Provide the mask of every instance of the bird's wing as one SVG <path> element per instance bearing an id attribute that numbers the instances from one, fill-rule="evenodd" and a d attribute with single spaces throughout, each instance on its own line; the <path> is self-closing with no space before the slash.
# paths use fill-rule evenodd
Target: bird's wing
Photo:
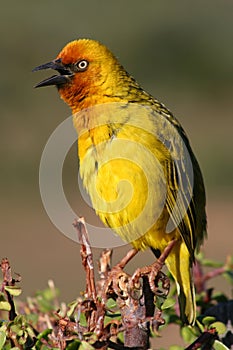
<path id="1" fill-rule="evenodd" d="M 161 127 L 157 126 L 156 129 L 158 136 L 168 151 L 168 155 L 164 160 L 163 164 L 165 176 L 167 183 L 167 190 L 166 207 L 170 216 L 170 219 L 167 226 L 168 233 L 170 232 L 177 227 L 190 253 L 191 260 L 194 260 L 194 252 L 196 244 L 195 230 L 196 226 L 196 213 L 194 200 L 193 196 L 195 180 L 194 178 L 196 162 L 193 162 L 195 159 L 186 135 L 184 131 L 177 120 L 167 111 L 158 112 L 158 110 L 153 113 L 155 118 L 158 120 L 162 117 L 166 120 Z"/>

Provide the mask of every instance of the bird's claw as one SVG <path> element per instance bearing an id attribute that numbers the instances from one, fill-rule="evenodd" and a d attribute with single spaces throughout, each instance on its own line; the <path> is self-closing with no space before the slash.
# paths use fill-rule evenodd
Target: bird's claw
<path id="1" fill-rule="evenodd" d="M 150 265 L 146 266 L 142 268 L 138 268 L 133 275 L 130 282 L 131 284 L 131 289 L 136 288 L 138 288 L 140 283 L 140 278 L 143 276 L 147 276 L 149 283 L 151 291 L 156 295 L 164 295 L 164 291 L 167 291 L 169 291 L 170 283 L 169 279 L 167 278 L 165 274 L 161 272 L 163 265 L 160 261 L 156 261 L 156 262 Z M 162 285 L 163 291 L 160 290 L 158 285 L 158 281 L 162 281 Z"/>

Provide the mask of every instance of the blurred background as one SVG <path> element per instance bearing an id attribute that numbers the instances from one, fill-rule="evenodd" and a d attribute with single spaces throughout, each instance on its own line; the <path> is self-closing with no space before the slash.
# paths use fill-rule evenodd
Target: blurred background
<path id="1" fill-rule="evenodd" d="M 79 255 L 79 246 L 60 233 L 52 224 L 43 207 L 40 196 L 38 176 L 41 155 L 48 138 L 57 126 L 70 115 L 69 108 L 60 100 L 55 88 L 32 89 L 36 83 L 48 76 L 48 72 L 32 73 L 33 68 L 54 58 L 66 43 L 77 38 L 90 38 L 99 40 L 110 48 L 129 72 L 137 79 L 144 88 L 161 101 L 177 116 L 187 133 L 201 166 L 204 175 L 207 193 L 208 232 L 210 236 L 203 249 L 207 257 L 222 261 L 232 252 L 233 240 L 232 230 L 233 216 L 233 121 L 232 117 L 233 103 L 233 2 L 225 0 L 169 1 L 138 0 L 98 1 L 46 1 L 34 2 L 27 0 L 23 2 L 14 1 L 1 2 L 0 23 L 0 41 L 1 46 L 0 65 L 1 132 L 0 143 L 1 167 L 0 238 L 0 257 L 8 257 L 14 270 L 22 275 L 23 297 L 47 286 L 48 279 L 53 279 L 60 290 L 60 300 L 72 301 L 84 287 L 84 276 Z M 63 173 L 64 187 L 68 199 L 78 215 L 85 215 L 87 221 L 94 224 L 99 222 L 92 210 L 85 205 L 78 194 L 77 178 L 78 164 L 76 157 L 76 147 L 72 147 L 66 159 Z M 139 266 L 151 263 L 153 259 L 152 254 L 140 253 L 129 266 L 129 273 Z M 123 246 L 114 250 L 114 263 L 124 255 L 130 246 Z M 229 294 L 230 290 L 221 278 L 211 282 L 218 288 Z M 101 250 L 94 249 L 95 261 Z M 161 340 L 166 344 L 166 337 Z"/>

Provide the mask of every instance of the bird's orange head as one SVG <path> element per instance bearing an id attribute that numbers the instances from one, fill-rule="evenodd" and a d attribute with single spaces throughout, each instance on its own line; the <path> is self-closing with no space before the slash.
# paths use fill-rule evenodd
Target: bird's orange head
<path id="1" fill-rule="evenodd" d="M 35 86 L 38 87 L 53 85 L 57 86 L 59 93 L 64 100 L 71 108 L 73 113 L 77 112 L 81 109 L 97 104 L 106 102 L 117 101 L 117 97 L 122 90 L 122 85 L 126 78 L 130 79 L 129 75 L 127 74 L 114 56 L 105 46 L 94 40 L 84 39 L 81 39 L 70 42 L 65 46 L 54 60 L 50 62 L 37 67 L 33 70 L 52 69 L 56 70 L 59 74 L 44 80 Z"/>

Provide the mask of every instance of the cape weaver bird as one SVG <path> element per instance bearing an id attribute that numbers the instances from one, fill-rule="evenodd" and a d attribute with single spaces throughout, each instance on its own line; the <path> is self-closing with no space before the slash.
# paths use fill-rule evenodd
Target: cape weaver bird
<path id="1" fill-rule="evenodd" d="M 195 324 L 195 298 L 191 272 L 195 251 L 203 241 L 206 230 L 205 191 L 201 172 L 186 135 L 180 123 L 166 107 L 142 89 L 133 77 L 129 75 L 109 49 L 97 41 L 86 39 L 80 39 L 68 43 L 53 61 L 39 66 L 34 70 L 52 69 L 60 73 L 42 81 L 36 87 L 55 85 L 61 97 L 72 109 L 74 126 L 78 133 L 78 152 L 80 164 L 80 174 L 86 189 L 90 196 L 94 208 L 104 223 L 111 228 L 125 240 L 132 243 L 133 247 L 140 251 L 149 246 L 158 258 L 169 242 L 175 239 L 176 243 L 166 260 L 166 265 L 176 281 L 180 308 L 180 317 L 185 324 Z M 191 171 L 187 160 L 191 161 Z"/>

